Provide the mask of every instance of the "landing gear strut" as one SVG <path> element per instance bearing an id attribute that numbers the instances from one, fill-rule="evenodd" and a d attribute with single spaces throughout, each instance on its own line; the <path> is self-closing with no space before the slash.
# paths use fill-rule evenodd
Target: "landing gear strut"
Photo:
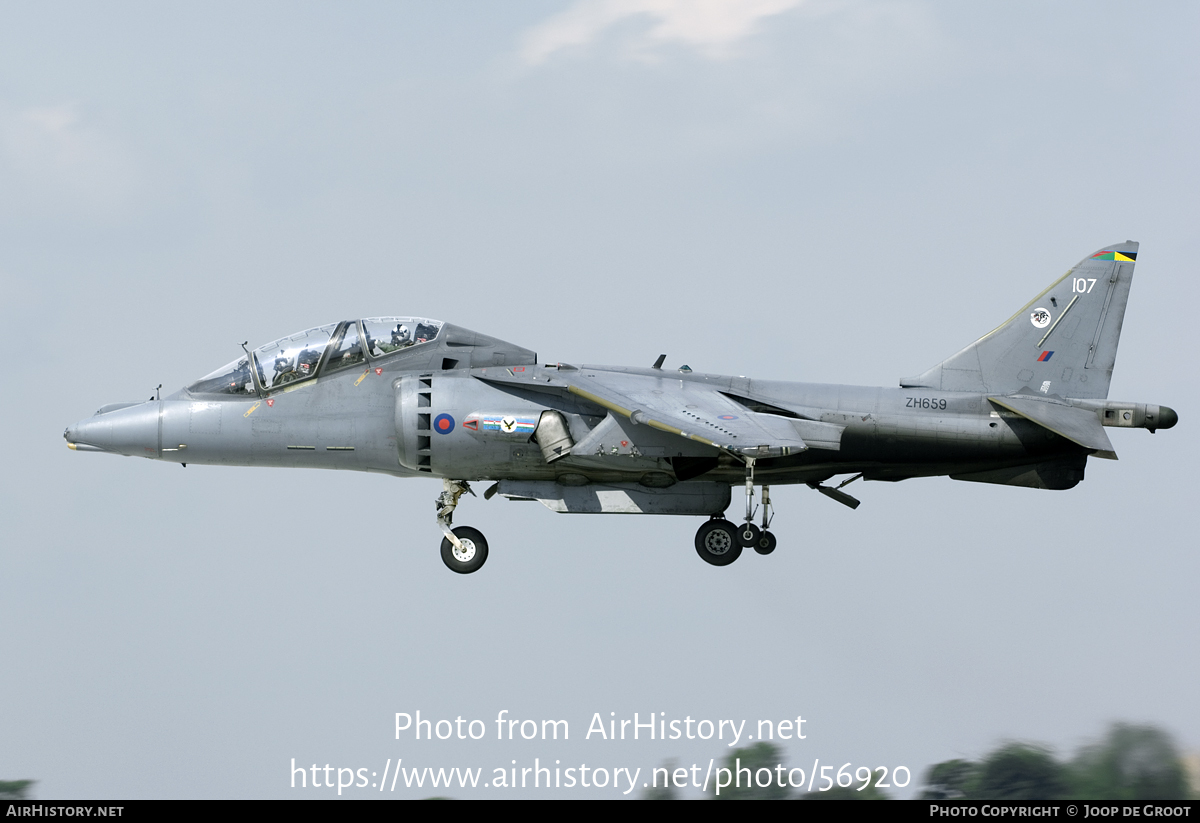
<path id="1" fill-rule="evenodd" d="M 747 548 L 753 546 L 759 536 L 760 530 L 752 522 L 755 511 L 753 505 L 754 486 L 753 477 L 755 458 L 747 458 L 746 459 L 746 478 L 745 482 L 746 496 L 745 522 L 738 530 L 737 538 L 740 546 Z"/>
<path id="2" fill-rule="evenodd" d="M 768 555 L 775 550 L 777 543 L 776 537 L 767 530 L 770 522 L 773 518 L 768 485 L 762 485 L 762 511 L 762 527 L 753 545 L 754 550 L 761 555 Z"/>
<path id="3" fill-rule="evenodd" d="M 488 557 L 488 545 L 482 533 L 475 528 L 463 526 L 451 529 L 453 513 L 458 504 L 459 498 L 465 493 L 474 494 L 466 481 L 443 479 L 444 489 L 435 502 L 438 508 L 437 523 L 445 536 L 441 544 L 441 557 L 448 568 L 457 573 L 468 574 L 480 569 Z"/>
<path id="4" fill-rule="evenodd" d="M 776 539 L 767 529 L 772 519 L 769 486 L 763 484 L 762 489 L 763 498 L 762 507 L 762 524 L 761 528 L 752 522 L 757 511 L 753 504 L 754 488 L 754 474 L 755 458 L 747 457 L 746 462 L 746 505 L 745 522 L 739 529 L 737 537 L 739 544 L 746 548 L 752 547 L 760 554 L 770 554 L 776 548 Z"/>

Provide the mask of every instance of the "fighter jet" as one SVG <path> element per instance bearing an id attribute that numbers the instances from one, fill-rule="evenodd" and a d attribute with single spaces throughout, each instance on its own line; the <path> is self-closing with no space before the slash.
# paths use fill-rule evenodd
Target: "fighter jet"
<path id="1" fill-rule="evenodd" d="M 1070 489 L 1083 480 L 1088 457 L 1117 459 L 1105 428 L 1171 429 L 1179 418 L 1168 406 L 1106 399 L 1139 246 L 1127 240 L 1086 257 L 993 331 L 894 389 L 752 379 L 664 367 L 665 354 L 649 367 L 540 364 L 536 352 L 450 323 L 413 317 L 375 317 L 340 321 L 280 338 L 243 355 L 167 397 L 105 406 L 64 432 L 69 448 L 178 463 L 353 470 L 441 480 L 442 490 L 436 501 L 442 560 L 454 573 L 475 573 L 488 558 L 488 542 L 477 529 L 452 525 L 455 509 L 472 482 L 491 482 L 483 497 L 538 502 L 555 512 L 682 515 L 704 517 L 693 542 L 701 559 L 717 567 L 731 564 L 748 547 L 765 556 L 776 548 L 770 486 L 801 483 L 854 510 L 860 502 L 842 489 L 856 480 L 890 481 L 945 475 L 958 480 L 1056 490 Z M 739 525 L 725 517 L 735 487 L 745 488 L 745 512 Z"/>

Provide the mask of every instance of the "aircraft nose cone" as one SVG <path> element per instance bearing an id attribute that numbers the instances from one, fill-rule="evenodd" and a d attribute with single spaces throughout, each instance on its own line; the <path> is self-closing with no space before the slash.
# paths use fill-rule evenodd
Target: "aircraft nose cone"
<path id="1" fill-rule="evenodd" d="M 1178 416 L 1174 409 L 1164 406 L 1159 406 L 1159 419 L 1157 424 L 1157 428 L 1168 429 L 1176 425 L 1178 421 Z"/>
<path id="2" fill-rule="evenodd" d="M 63 434 L 70 447 L 77 451 L 103 451 L 133 456 L 159 457 L 158 430 L 158 402 L 145 402 L 98 414 L 67 427 Z"/>

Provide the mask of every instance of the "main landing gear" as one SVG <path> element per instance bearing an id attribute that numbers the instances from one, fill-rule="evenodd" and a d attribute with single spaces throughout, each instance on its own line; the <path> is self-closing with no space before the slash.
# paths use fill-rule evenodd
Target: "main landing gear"
<path id="1" fill-rule="evenodd" d="M 462 494 L 467 493 L 474 495 L 467 482 L 443 479 L 444 489 L 435 501 L 438 508 L 437 523 L 445 535 L 441 543 L 441 556 L 443 561 L 450 570 L 461 574 L 468 574 L 476 571 L 485 564 L 488 554 L 488 544 L 481 532 L 471 527 L 463 526 L 451 528 L 453 513 Z"/>
<path id="2" fill-rule="evenodd" d="M 719 566 L 729 565 L 739 557 L 743 548 L 738 539 L 738 528 L 732 523 L 722 518 L 715 517 L 702 525 L 697 532 L 695 539 L 696 550 L 701 558 L 712 565 Z"/>
<path id="3" fill-rule="evenodd" d="M 747 458 L 746 479 L 746 509 L 745 522 L 739 527 L 717 515 L 701 526 L 695 537 L 696 550 L 701 558 L 712 565 L 723 566 L 733 563 L 741 554 L 743 548 L 752 548 L 759 554 L 766 555 L 775 551 L 777 539 L 767 528 L 773 518 L 768 485 L 763 485 L 762 518 L 761 528 L 752 522 L 756 513 L 753 504 L 753 482 L 754 458 Z"/>
<path id="4" fill-rule="evenodd" d="M 774 517 L 769 485 L 762 484 L 761 526 L 754 523 L 759 508 L 754 505 L 754 458 L 746 458 L 746 500 L 745 521 L 738 526 L 716 513 L 697 530 L 694 545 L 701 559 L 714 566 L 726 566 L 736 561 L 744 549 L 749 548 L 762 555 L 771 554 L 777 547 L 776 537 L 768 529 Z M 440 550 L 443 561 L 454 573 L 469 574 L 481 568 L 488 557 L 488 544 L 480 530 L 464 526 L 452 527 L 453 514 L 463 493 L 475 494 L 466 481 L 443 479 L 443 492 L 436 499 L 438 525 L 444 535 Z M 864 476 L 860 473 L 844 481 L 836 487 L 826 487 L 816 480 L 807 484 L 819 492 L 853 509 L 859 507 L 859 501 L 840 489 Z M 484 499 L 491 499 L 499 486 L 498 482 L 484 493 Z"/>

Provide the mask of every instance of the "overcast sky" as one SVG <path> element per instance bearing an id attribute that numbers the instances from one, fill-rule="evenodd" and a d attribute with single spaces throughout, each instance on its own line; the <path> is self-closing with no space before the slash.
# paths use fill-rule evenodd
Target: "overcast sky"
<path id="1" fill-rule="evenodd" d="M 1200 8 L 1194 4 L 851 2 L 823 0 L 550 0 L 524 3 L 9 3 L 0 33 L 0 308 L 14 344 L 0 412 L 7 437 L 0 507 L 0 779 L 36 778 L 38 798 L 327 797 L 337 790 L 291 788 L 291 763 L 383 771 L 393 765 L 483 768 L 546 765 L 652 769 L 668 759 L 704 766 L 728 752 L 727 740 L 584 740 L 591 717 L 739 720 L 805 718 L 806 739 L 781 743 L 787 763 L 908 767 L 911 795 L 929 763 L 982 754 L 1005 739 L 1039 740 L 1066 756 L 1117 720 L 1159 724 L 1187 750 L 1200 750 L 1196 391 Z M 762 378 L 895 386 L 994 327 L 1084 256 L 1126 238 L 1142 242 L 1110 396 L 1177 408 L 1177 429 L 1113 432 L 1119 462 L 1091 460 L 1082 485 L 1057 493 L 934 479 L 858 484 L 856 512 L 803 488 L 776 488 L 778 551 L 711 568 L 692 549 L 697 519 L 558 516 L 535 504 L 467 498 L 456 518 L 487 533 L 492 555 L 480 574 L 455 576 L 439 560 L 433 482 L 354 473 L 188 466 L 68 451 L 60 432 L 102 405 L 172 391 L 279 335 L 351 317 L 415 314 L 453 322 L 535 349 L 545 361 L 675 365 Z M 485 740 L 396 741 L 396 712 L 488 721 Z M 499 711 L 515 719 L 568 719 L 570 741 L 495 741 Z M 454 796 L 554 796 L 554 791 L 479 789 Z M 619 797 L 623 787 L 562 790 L 563 797 Z M 400 789 L 347 796 L 420 797 L 447 791 Z"/>

